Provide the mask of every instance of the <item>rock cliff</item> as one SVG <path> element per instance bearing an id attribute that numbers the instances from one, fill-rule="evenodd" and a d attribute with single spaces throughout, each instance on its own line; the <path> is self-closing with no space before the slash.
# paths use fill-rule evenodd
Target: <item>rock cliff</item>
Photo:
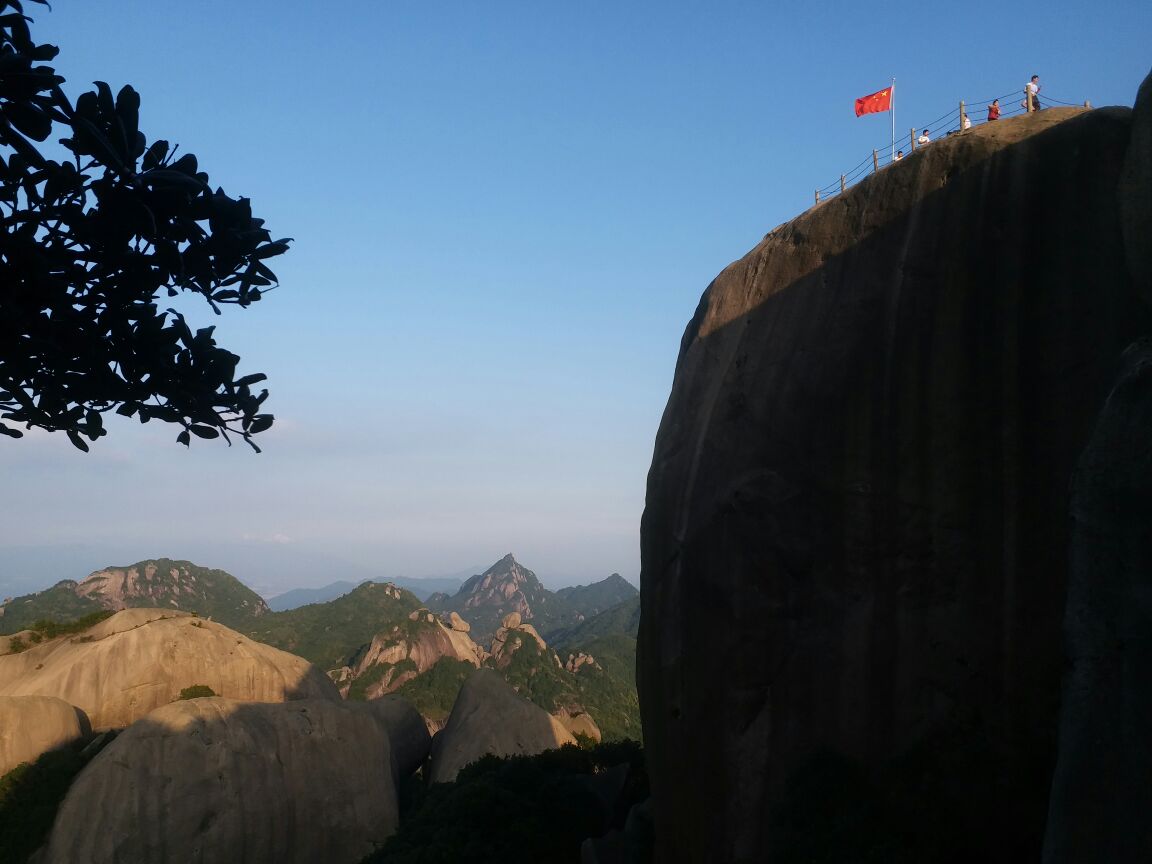
<path id="1" fill-rule="evenodd" d="M 869 829 L 920 861 L 1021 861 L 1039 858 L 1056 747 L 1062 663 L 1061 627 L 1067 577 L 1069 482 L 1130 342 L 1152 328 L 1139 294 L 1151 274 L 1148 233 L 1130 227 L 1149 213 L 1150 105 L 1136 116 L 1124 108 L 1049 110 L 980 127 L 936 142 L 778 228 L 710 285 L 684 335 L 673 386 L 655 446 L 642 529 L 642 594 L 638 668 L 660 862 L 798 860 L 805 843 L 837 841 L 813 808 L 826 807 L 859 859 Z"/>
<path id="2" fill-rule="evenodd" d="M 0 656 L 0 696 L 50 695 L 83 709 L 95 729 L 125 727 L 155 709 L 179 698 L 180 690 L 196 685 L 207 685 L 218 695 L 243 700 L 270 702 L 307 698 L 340 699 L 335 686 L 322 672 L 303 659 L 252 640 L 224 626 L 180 612 L 152 609 L 129 609 L 116 614 L 78 635 L 66 636 L 38 644 L 22 652 Z"/>

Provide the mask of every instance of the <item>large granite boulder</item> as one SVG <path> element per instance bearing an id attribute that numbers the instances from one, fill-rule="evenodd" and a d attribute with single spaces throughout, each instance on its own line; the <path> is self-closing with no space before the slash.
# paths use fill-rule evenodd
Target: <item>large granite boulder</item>
<path id="1" fill-rule="evenodd" d="M 82 711 L 60 699 L 47 696 L 20 696 L 16 697 L 0 697 L 0 777 L 23 762 L 34 762 L 42 753 L 57 749 L 90 734 L 91 728 L 87 717 Z"/>
<path id="2" fill-rule="evenodd" d="M 372 713 L 385 729 L 389 737 L 394 778 L 398 780 L 412 774 L 423 765 L 431 751 L 431 737 L 424 719 L 413 705 L 400 697 L 389 695 L 362 703 L 349 703 Z"/>
<path id="3" fill-rule="evenodd" d="M 1065 624 L 1070 666 L 1065 685 L 1058 762 L 1053 780 L 1044 861 L 1048 864 L 1106 861 L 1110 864 L 1142 864 L 1152 856 L 1152 339 L 1128 350 L 1125 368 L 1102 413 L 1091 442 L 1080 460 L 1073 485 L 1071 555 Z"/>
<path id="4" fill-rule="evenodd" d="M 451 782 L 462 768 L 487 754 L 502 756 L 532 755 L 570 743 L 575 743 L 575 739 L 559 720 L 518 694 L 497 671 L 483 667 L 470 675 L 459 692 L 445 728 L 438 733 L 433 741 L 430 774 L 431 782 Z"/>
<path id="5" fill-rule="evenodd" d="M 242 700 L 270 702 L 309 698 L 340 699 L 335 685 L 322 672 L 303 659 L 252 640 L 224 626 L 186 613 L 157 609 L 129 609 L 117 613 L 83 633 L 44 642 L 19 653 L 0 656 L 0 696 L 52 695 L 84 710 L 95 729 L 126 727 L 156 708 L 178 699 L 182 688 L 206 684 L 216 695 Z"/>
<path id="6" fill-rule="evenodd" d="M 134 724 L 96 756 L 79 775 L 61 805 L 40 864 L 110 864 L 122 862 L 225 864 L 315 864 L 354 864 L 381 845 L 399 824 L 388 732 L 371 711 L 332 700 L 306 700 L 275 704 L 242 703 L 220 698 L 200 698 L 164 706 Z"/>
<path id="7" fill-rule="evenodd" d="M 819 851 L 804 843 L 849 841 L 840 860 L 867 860 L 861 845 L 872 830 L 916 860 L 1014 862 L 1039 858 L 1057 743 L 1070 479 L 1130 342 L 1152 327 L 1132 284 L 1152 251 L 1147 235 L 1124 247 L 1117 191 L 1133 125 L 1129 109 L 1047 110 L 942 139 L 776 229 L 710 285 L 684 335 L 673 387 L 657 438 L 642 529 L 642 613 L 638 651 L 639 684 L 660 862 L 809 860 Z"/>

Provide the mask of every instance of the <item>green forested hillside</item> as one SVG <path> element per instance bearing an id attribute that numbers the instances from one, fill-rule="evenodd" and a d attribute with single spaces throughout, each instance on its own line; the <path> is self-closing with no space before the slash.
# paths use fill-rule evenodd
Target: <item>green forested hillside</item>
<path id="1" fill-rule="evenodd" d="M 622 634 L 630 636 L 635 640 L 638 630 L 640 611 L 640 596 L 636 595 L 573 626 L 552 633 L 552 641 L 563 654 L 563 648 L 570 646 L 579 646 L 590 641 L 604 636 Z"/>
<path id="2" fill-rule="evenodd" d="M 226 571 L 201 566 L 188 561 L 161 558 L 143 560 L 131 565 L 107 567 L 92 573 L 79 582 L 64 580 L 44 591 L 11 599 L 0 606 L 0 633 L 14 633 L 40 620 L 67 622 L 99 610 L 141 607 L 171 608 L 195 613 L 237 629 L 268 611 L 262 598 Z"/>
<path id="3" fill-rule="evenodd" d="M 407 620 L 409 614 L 422 605 L 415 595 L 389 584 L 366 582 L 345 595 L 326 603 L 313 604 L 282 612 L 268 613 L 240 629 L 252 638 L 304 657 L 325 670 L 341 666 L 363 645 L 370 642 L 377 633 L 391 628 Z"/>
<path id="4" fill-rule="evenodd" d="M 617 573 L 613 573 L 609 577 L 586 586 L 582 585 L 562 588 L 556 592 L 557 597 L 567 603 L 584 617 L 589 618 L 639 596 L 638 589 Z"/>

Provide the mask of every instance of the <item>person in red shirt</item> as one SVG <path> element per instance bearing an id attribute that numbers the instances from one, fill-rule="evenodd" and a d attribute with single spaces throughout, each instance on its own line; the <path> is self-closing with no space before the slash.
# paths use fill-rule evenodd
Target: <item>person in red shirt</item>
<path id="1" fill-rule="evenodd" d="M 1000 111 L 999 100 L 995 99 L 989 107 L 988 110 L 987 120 L 990 121 L 998 120 L 1000 116 Z"/>

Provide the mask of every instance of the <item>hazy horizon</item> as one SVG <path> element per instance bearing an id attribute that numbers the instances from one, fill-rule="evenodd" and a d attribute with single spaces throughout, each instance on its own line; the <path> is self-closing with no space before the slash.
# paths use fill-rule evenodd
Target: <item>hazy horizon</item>
<path id="1" fill-rule="evenodd" d="M 125 566 L 144 560 L 160 558 L 189 561 L 200 566 L 224 570 L 267 599 L 298 588 L 320 588 L 335 582 L 387 581 L 391 579 L 456 579 L 461 581 L 485 571 L 510 551 L 520 564 L 535 573 L 550 590 L 601 581 L 619 570 L 596 573 L 583 573 L 572 570 L 542 570 L 514 549 L 502 551 L 487 562 L 434 571 L 397 569 L 365 559 L 347 558 L 316 551 L 306 552 L 284 544 L 241 543 L 217 546 L 215 550 L 183 548 L 192 555 L 154 550 L 145 554 L 131 554 L 130 550 L 109 544 L 65 544 L 53 547 L 26 545 L 0 546 L 0 599 L 35 593 L 66 579 L 78 581 L 102 568 Z M 637 578 L 620 573 L 628 581 L 639 588 Z"/>

